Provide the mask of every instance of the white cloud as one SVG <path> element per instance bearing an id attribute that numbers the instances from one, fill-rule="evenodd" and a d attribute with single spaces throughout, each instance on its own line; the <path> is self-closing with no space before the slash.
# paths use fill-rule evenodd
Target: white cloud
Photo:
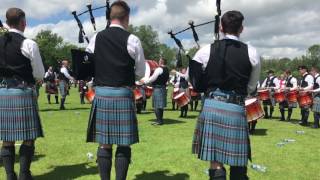
<path id="1" fill-rule="evenodd" d="M 306 49 L 313 44 L 320 42 L 320 18 L 319 13 L 320 5 L 320 1 L 308 0 L 285 0 L 281 1 L 277 0 L 230 0 L 226 1 L 222 1 L 222 7 L 223 12 L 235 9 L 240 10 L 245 16 L 245 30 L 242 36 L 243 41 L 250 41 L 253 46 L 257 47 L 261 55 L 275 57 L 293 57 L 305 54 Z M 151 0 L 137 0 L 131 1 L 127 0 L 133 8 L 134 13 L 130 21 L 135 25 L 140 25 L 144 24 L 151 25 L 159 34 L 160 42 L 174 44 L 167 34 L 168 30 L 172 29 L 176 31 L 186 27 L 189 20 L 194 20 L 196 24 L 207 21 L 213 20 L 216 8 L 214 0 Z M 13 6 L 24 8 L 29 17 L 42 20 L 46 18 L 68 12 L 75 9 L 84 11 L 86 3 L 90 0 L 32 0 L 0 0 L 0 12 L 5 12 L 6 8 Z M 75 21 L 72 19 L 65 21 L 61 21 L 55 24 L 42 24 L 34 27 L 28 28 L 26 33 L 29 37 L 33 37 L 42 29 L 50 29 L 61 36 L 69 42 L 76 43 L 78 38 L 78 29 Z M 197 28 L 201 45 L 213 42 L 213 24 Z M 88 18 L 84 23 L 86 32 L 90 32 L 89 37 L 94 33 Z M 105 17 L 96 18 L 98 29 L 104 28 L 105 24 Z M 192 39 L 184 39 L 182 41 L 185 47 L 193 47 L 194 43 Z M 106 0 L 93 0 L 94 4 L 104 4 Z M 0 18 L 3 20 L 3 14 Z M 190 37 L 191 32 L 188 32 Z"/>

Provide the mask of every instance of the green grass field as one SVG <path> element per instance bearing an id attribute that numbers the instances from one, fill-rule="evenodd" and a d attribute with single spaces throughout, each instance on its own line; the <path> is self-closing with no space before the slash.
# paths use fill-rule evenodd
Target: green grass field
<path id="1" fill-rule="evenodd" d="M 97 144 L 89 144 L 85 142 L 88 118 L 90 109 L 90 104 L 80 105 L 79 95 L 76 89 L 72 89 L 71 94 L 67 99 L 66 111 L 58 111 L 59 106 L 54 104 L 51 105 L 47 104 L 43 88 L 40 89 L 41 95 L 39 99 L 40 113 L 45 134 L 45 138 L 38 139 L 36 146 L 36 153 L 34 161 L 32 165 L 32 172 L 36 180 L 57 180 L 76 179 L 89 180 L 99 179 L 98 172 L 96 166 L 95 160 L 88 160 L 87 153 L 90 152 L 96 155 Z M 209 179 L 205 171 L 208 167 L 208 163 L 198 160 L 195 156 L 191 154 L 191 143 L 198 112 L 189 112 L 189 118 L 185 119 L 178 118 L 180 112 L 167 110 L 164 116 L 166 125 L 153 127 L 151 124 L 155 117 L 150 106 L 152 101 L 148 100 L 148 111 L 141 115 L 138 115 L 139 125 L 140 143 L 133 146 L 133 157 L 128 176 L 128 180 L 201 180 Z M 263 173 L 249 168 L 249 175 L 252 180 L 262 180 L 267 179 L 278 180 L 283 180 L 320 179 L 320 130 L 315 130 L 308 127 L 302 127 L 297 124 L 297 120 L 290 122 L 280 122 L 275 119 L 273 120 L 260 120 L 257 126 L 257 130 L 256 135 L 251 136 L 253 163 L 262 165 L 267 167 L 267 172 Z M 297 141 L 278 148 L 276 144 L 286 138 L 291 138 Z M 1 164 L 0 167 L 0 179 L 5 180 L 5 173 Z M 299 110 L 295 108 L 293 119 L 299 119 Z M 299 130 L 306 131 L 303 135 L 295 134 Z M 168 100 L 168 109 L 171 109 L 171 100 Z M 18 163 L 16 163 L 16 172 L 18 172 Z M 314 119 L 311 114 L 309 120 Z M 279 116 L 278 111 L 274 116 Z M 15 151 L 18 152 L 19 145 Z"/>

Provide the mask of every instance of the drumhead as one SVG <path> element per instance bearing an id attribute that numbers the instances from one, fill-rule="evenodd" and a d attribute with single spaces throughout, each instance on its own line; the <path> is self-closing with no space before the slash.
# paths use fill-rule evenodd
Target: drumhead
<path id="1" fill-rule="evenodd" d="M 179 90 L 179 88 L 174 88 L 173 92 L 178 92 Z"/>
<path id="2" fill-rule="evenodd" d="M 145 87 L 148 89 L 154 89 L 150 86 Z"/>
<path id="3" fill-rule="evenodd" d="M 184 96 L 185 92 L 182 92 L 180 93 L 174 97 L 175 100 L 180 98 L 180 97 Z"/>
<path id="4" fill-rule="evenodd" d="M 257 98 L 253 98 L 245 100 L 245 106 L 249 105 L 257 101 Z"/>
<path id="5" fill-rule="evenodd" d="M 267 92 L 269 90 L 258 90 L 257 92 L 259 93 L 260 92 Z"/>

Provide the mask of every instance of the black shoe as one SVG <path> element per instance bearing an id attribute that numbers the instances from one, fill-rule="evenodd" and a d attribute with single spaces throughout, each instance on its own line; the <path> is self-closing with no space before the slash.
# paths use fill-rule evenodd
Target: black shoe
<path id="1" fill-rule="evenodd" d="M 285 120 L 290 121 L 291 121 L 291 118 L 288 118 Z"/>
<path id="2" fill-rule="evenodd" d="M 265 115 L 264 118 L 265 119 L 269 119 L 269 116 Z"/>
<path id="3" fill-rule="evenodd" d="M 312 128 L 314 129 L 318 129 L 319 127 L 319 125 L 313 125 Z"/>
<path id="4" fill-rule="evenodd" d="M 62 106 L 61 105 L 60 110 L 65 110 L 65 108 L 66 107 Z"/>
<path id="5" fill-rule="evenodd" d="M 299 124 L 299 125 L 303 126 L 307 126 L 308 124 L 305 122 L 300 121 Z"/>
<path id="6" fill-rule="evenodd" d="M 17 180 L 17 176 L 16 173 L 11 174 L 7 175 L 7 180 Z"/>

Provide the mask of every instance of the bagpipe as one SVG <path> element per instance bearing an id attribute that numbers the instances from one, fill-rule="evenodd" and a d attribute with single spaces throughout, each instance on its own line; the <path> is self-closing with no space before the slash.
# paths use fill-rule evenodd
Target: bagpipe
<path id="1" fill-rule="evenodd" d="M 73 49 L 71 50 L 72 60 L 72 69 L 74 73 L 75 78 L 78 80 L 85 80 L 91 77 L 94 77 L 94 67 L 93 54 L 91 54 L 80 49 Z M 79 28 L 79 31 L 78 42 L 83 44 L 85 39 L 87 43 L 89 43 L 89 39 L 85 31 L 81 21 L 79 17 L 85 15 L 85 14 L 89 14 L 90 20 L 92 25 L 95 32 L 97 31 L 95 19 L 93 12 L 97 10 L 104 9 L 105 9 L 106 19 L 107 23 L 106 27 L 107 29 L 110 25 L 110 1 L 106 0 L 106 4 L 103 6 L 98 7 L 94 8 L 93 9 L 92 4 L 87 4 L 87 10 L 86 10 L 82 12 L 78 13 L 75 11 L 71 12 L 71 13 L 76 21 Z"/>
<path id="2" fill-rule="evenodd" d="M 172 30 L 168 32 L 168 33 L 178 47 L 179 49 L 177 56 L 177 59 L 176 68 L 181 68 L 182 66 L 182 56 L 181 52 L 185 54 L 189 61 L 189 80 L 193 87 L 195 92 L 205 92 L 207 88 L 206 86 L 205 73 L 202 68 L 202 64 L 192 60 L 192 59 L 185 50 L 181 42 L 181 41 L 175 36 L 186 31 L 191 30 L 193 35 L 194 40 L 197 45 L 198 48 L 200 48 L 199 41 L 199 37 L 196 31 L 196 28 L 202 26 L 213 23 L 215 23 L 214 28 L 214 34 L 215 40 L 219 40 L 219 30 L 221 11 L 221 0 L 216 0 L 217 15 L 216 13 L 215 18 L 216 19 L 207 22 L 196 25 L 194 23 L 192 20 L 188 22 L 189 27 L 186 28 L 175 33 Z"/>

